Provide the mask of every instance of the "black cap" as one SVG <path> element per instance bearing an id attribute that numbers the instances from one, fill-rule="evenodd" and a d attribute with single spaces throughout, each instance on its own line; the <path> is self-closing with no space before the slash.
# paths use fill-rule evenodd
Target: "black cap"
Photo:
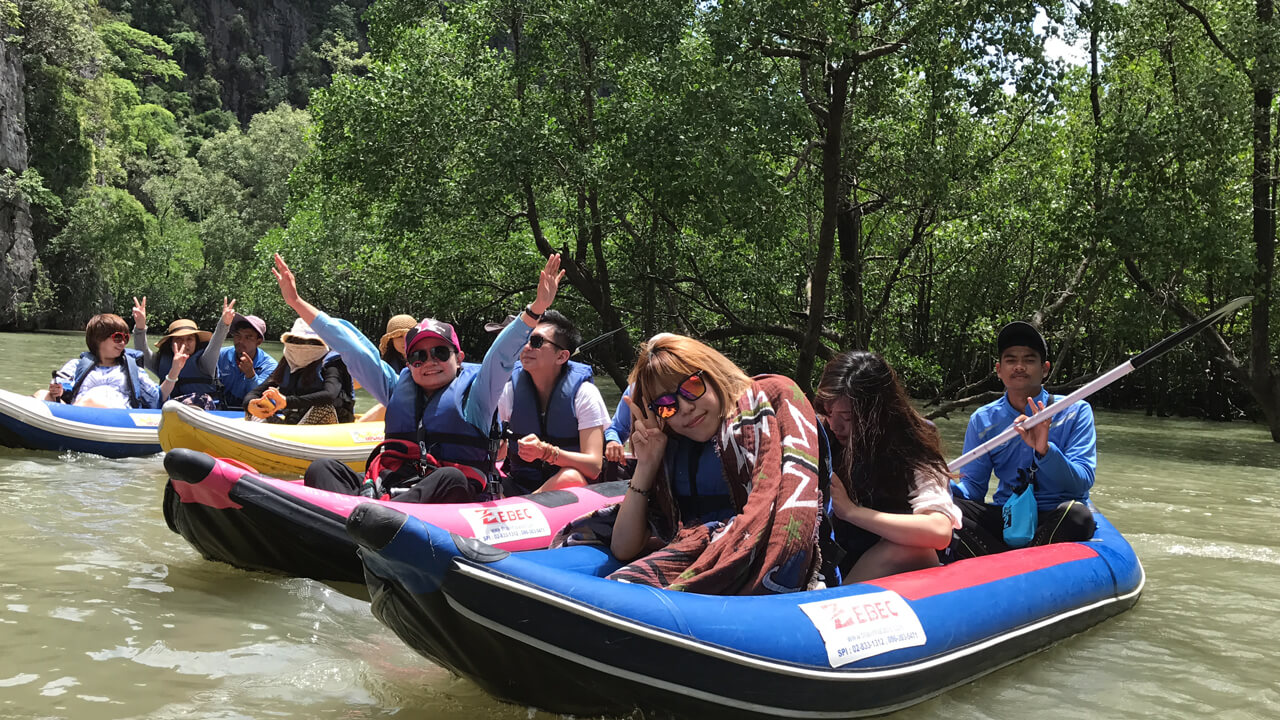
<path id="1" fill-rule="evenodd" d="M 1028 323 L 1020 321 L 1014 321 L 1003 327 L 998 334 L 997 345 L 997 355 L 1003 354 L 1005 349 L 1016 346 L 1026 346 L 1039 353 L 1042 361 L 1048 361 L 1048 353 L 1047 344 L 1043 336 L 1035 327 Z"/>

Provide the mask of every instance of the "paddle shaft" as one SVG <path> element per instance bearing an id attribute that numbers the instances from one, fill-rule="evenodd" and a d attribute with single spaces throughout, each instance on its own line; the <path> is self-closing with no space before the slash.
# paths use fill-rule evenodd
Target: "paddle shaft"
<path id="1" fill-rule="evenodd" d="M 967 452 L 949 464 L 949 470 L 955 471 L 968 464 L 978 457 L 999 447 L 1017 435 L 1017 427 L 1029 429 L 1050 419 L 1055 415 L 1065 410 L 1072 404 L 1092 394 L 1131 372 L 1135 369 L 1130 360 L 1079 388 L 1059 401 L 1049 405 L 1043 410 L 1031 416 L 1018 425 L 1012 425 L 998 435 Z"/>
<path id="2" fill-rule="evenodd" d="M 1012 425 L 998 435 L 967 452 L 949 464 L 949 469 L 954 472 L 968 464 L 978 457 L 1006 443 L 1017 435 L 1017 428 L 1029 429 L 1048 420 L 1077 402 L 1100 390 L 1136 369 L 1149 363 L 1177 345 L 1251 301 L 1252 295 L 1235 299 L 1220 308 L 1128 360 L 1026 419 L 1020 424 Z"/>

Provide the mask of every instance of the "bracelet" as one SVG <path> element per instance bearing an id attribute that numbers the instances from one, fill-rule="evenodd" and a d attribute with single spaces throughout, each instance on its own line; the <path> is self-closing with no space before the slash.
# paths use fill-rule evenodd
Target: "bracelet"
<path id="1" fill-rule="evenodd" d="M 648 489 L 642 489 L 632 484 L 631 480 L 627 480 L 627 491 L 633 491 L 648 499 L 652 499 L 652 488 Z"/>
<path id="2" fill-rule="evenodd" d="M 531 309 L 531 304 L 525 306 L 523 312 L 536 322 L 540 322 L 544 314 L 540 313 L 534 313 Z"/>
<path id="3" fill-rule="evenodd" d="M 179 378 L 171 376 L 166 376 L 166 381 L 174 383 L 176 383 Z"/>

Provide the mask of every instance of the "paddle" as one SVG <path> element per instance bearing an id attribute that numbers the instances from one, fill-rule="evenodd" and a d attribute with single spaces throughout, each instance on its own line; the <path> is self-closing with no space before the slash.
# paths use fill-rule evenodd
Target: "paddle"
<path id="1" fill-rule="evenodd" d="M 573 356 L 577 356 L 582 354 L 601 343 L 608 338 L 625 328 L 620 327 L 604 333 L 589 341 L 582 344 L 574 351 Z"/>
<path id="2" fill-rule="evenodd" d="M 1023 421 L 1020 427 L 1027 429 L 1036 426 L 1068 408 L 1072 404 L 1085 398 L 1139 368 L 1145 366 L 1171 349 L 1232 313 L 1252 300 L 1252 296 L 1245 296 L 1233 300 L 1217 310 L 1159 342 L 1073 392 Z M 978 457 L 1006 443 L 1018 435 L 1014 425 L 995 437 L 965 453 L 949 464 L 949 470 L 956 471 Z"/>

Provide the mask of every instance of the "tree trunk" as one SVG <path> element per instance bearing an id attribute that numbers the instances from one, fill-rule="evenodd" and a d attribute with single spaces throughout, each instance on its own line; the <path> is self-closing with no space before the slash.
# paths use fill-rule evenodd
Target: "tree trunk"
<path id="1" fill-rule="evenodd" d="M 1280 443 L 1280 376 L 1272 364 L 1270 341 L 1270 319 L 1275 259 L 1275 209 L 1271 202 L 1275 180 L 1272 176 L 1271 108 L 1275 95 L 1271 70 L 1261 61 L 1254 72 L 1252 211 L 1252 226 L 1255 249 L 1255 264 L 1253 282 L 1254 299 L 1251 310 L 1250 390 L 1261 408 L 1270 428 L 1273 440 Z M 1257 19 L 1264 32 L 1269 32 L 1274 19 L 1273 0 L 1257 0 Z M 1258 51 L 1259 61 L 1271 54 L 1273 42 L 1268 37 Z"/>
<path id="2" fill-rule="evenodd" d="M 829 96 L 822 157 L 823 201 L 817 253 L 811 275 L 807 319 L 795 377 L 797 383 L 806 393 L 810 390 L 826 308 L 827 290 L 835 248 L 836 226 L 846 195 L 841 175 L 842 135 L 848 90 L 849 69 L 829 66 Z"/>

